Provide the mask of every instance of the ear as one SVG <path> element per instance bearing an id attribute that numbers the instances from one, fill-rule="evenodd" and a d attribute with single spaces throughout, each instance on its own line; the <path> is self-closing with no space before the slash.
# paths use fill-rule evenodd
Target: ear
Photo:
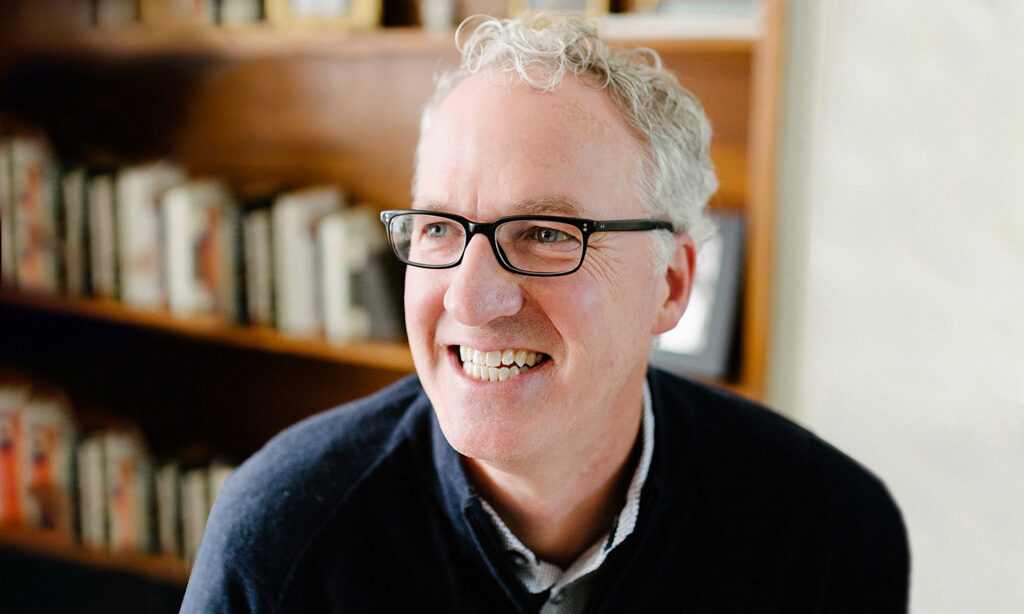
<path id="1" fill-rule="evenodd" d="M 675 236 L 675 249 L 669 261 L 663 282 L 667 288 L 663 302 L 659 305 L 654 327 L 651 332 L 656 335 L 666 332 L 675 327 L 687 307 L 693 284 L 697 256 L 695 244 L 691 236 L 687 232 Z"/>

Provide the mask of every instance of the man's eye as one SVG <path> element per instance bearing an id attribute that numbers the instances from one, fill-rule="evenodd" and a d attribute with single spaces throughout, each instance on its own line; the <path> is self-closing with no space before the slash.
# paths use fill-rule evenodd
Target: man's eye
<path id="1" fill-rule="evenodd" d="M 535 227 L 524 233 L 524 238 L 536 241 L 542 243 L 554 243 L 573 240 L 576 238 L 566 232 L 554 228 L 546 227 Z"/>
<path id="2" fill-rule="evenodd" d="M 448 235 L 450 231 L 449 228 L 449 224 L 438 222 L 436 223 L 432 223 L 426 226 L 424 230 L 424 235 L 431 238 L 440 238 Z"/>

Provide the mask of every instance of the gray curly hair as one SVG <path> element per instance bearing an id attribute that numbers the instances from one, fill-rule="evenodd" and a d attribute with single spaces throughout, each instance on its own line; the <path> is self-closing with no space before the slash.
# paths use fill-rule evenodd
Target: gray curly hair
<path id="1" fill-rule="evenodd" d="M 663 65 L 657 53 L 645 47 L 626 52 L 610 49 L 599 36 L 594 24 L 573 17 L 540 15 L 527 20 L 473 16 L 462 22 L 456 33 L 457 46 L 462 55 L 461 67 L 438 76 L 435 92 L 423 111 L 420 128 L 420 148 L 438 108 L 450 92 L 467 77 L 485 71 L 498 71 L 543 91 L 553 91 L 568 73 L 599 90 L 607 89 L 628 124 L 641 136 L 647 155 L 640 158 L 636 175 L 637 186 L 651 216 L 670 220 L 677 230 L 688 232 L 698 245 L 714 233 L 714 226 L 704 211 L 707 201 L 719 186 L 709 155 L 711 127 L 700 103 Z M 660 262 L 666 264 L 675 246 L 670 233 L 656 233 L 664 239 Z M 420 151 L 417 147 L 413 191 L 418 183 Z"/>

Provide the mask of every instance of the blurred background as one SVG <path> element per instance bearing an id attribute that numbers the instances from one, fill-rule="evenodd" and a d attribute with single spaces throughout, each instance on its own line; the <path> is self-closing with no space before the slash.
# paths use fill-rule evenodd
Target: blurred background
<path id="1" fill-rule="evenodd" d="M 15 612 L 176 611 L 209 507 L 226 475 L 277 431 L 313 413 L 369 393 L 413 371 L 400 314 L 402 274 L 387 251 L 377 213 L 407 206 L 419 115 L 437 71 L 454 63 L 453 26 L 470 13 L 509 15 L 539 4 L 480 0 L 353 0 L 349 3 L 281 0 L 22 0 L 0 5 L 0 591 Z M 1024 266 L 1024 4 L 1016 0 L 673 0 L 565 1 L 558 8 L 592 16 L 615 46 L 651 46 L 703 102 L 716 132 L 712 152 L 722 186 L 710 205 L 724 232 L 702 257 L 701 292 L 674 336 L 651 357 L 660 364 L 764 402 L 835 444 L 881 477 L 903 509 L 912 549 L 911 612 L 1019 612 L 1024 599 Z"/>
<path id="2" fill-rule="evenodd" d="M 912 608 L 914 612 L 1014 612 L 1024 605 L 1024 473 L 1024 86 L 1016 76 L 1024 73 L 1024 4 L 1017 2 L 924 1 L 868 1 L 791 2 L 787 30 L 787 67 L 776 229 L 777 257 L 770 401 L 880 474 L 903 509 L 909 531 L 913 555 Z"/>

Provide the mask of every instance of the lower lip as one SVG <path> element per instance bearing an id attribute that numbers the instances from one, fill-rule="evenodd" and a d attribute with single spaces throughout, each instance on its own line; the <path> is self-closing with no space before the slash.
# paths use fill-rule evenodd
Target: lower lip
<path id="1" fill-rule="evenodd" d="M 458 355 L 458 349 L 449 348 L 448 352 L 450 357 L 450 361 L 453 367 L 463 379 L 481 385 L 495 386 L 508 385 L 530 376 L 539 370 L 545 367 L 551 362 L 550 357 L 528 369 L 527 371 L 507 380 L 494 382 L 481 380 L 466 374 L 463 368 L 462 363 Z"/>

